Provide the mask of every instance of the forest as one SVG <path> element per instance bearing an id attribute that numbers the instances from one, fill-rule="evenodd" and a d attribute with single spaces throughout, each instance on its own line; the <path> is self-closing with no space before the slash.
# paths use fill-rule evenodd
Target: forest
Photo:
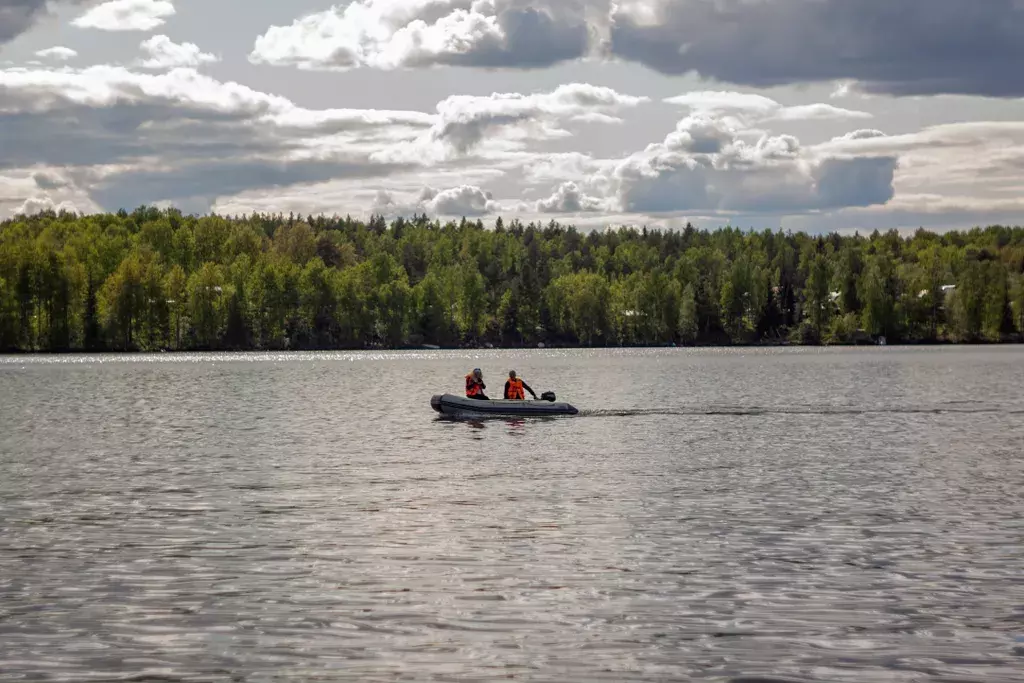
<path id="1" fill-rule="evenodd" d="M 396 219 L 287 215 L 201 216 L 144 206 L 130 212 L 91 215 L 47 212 L 0 222 L 0 352 L 407 348 L 430 344 L 442 347 L 599 346 L 738 344 L 967 343 L 1024 341 L 1024 228 L 995 226 L 938 234 L 922 230 L 904 238 L 897 231 L 847 236 L 766 231 L 622 228 L 586 232 L 555 223 L 455 221 L 443 223 L 423 215 Z"/>

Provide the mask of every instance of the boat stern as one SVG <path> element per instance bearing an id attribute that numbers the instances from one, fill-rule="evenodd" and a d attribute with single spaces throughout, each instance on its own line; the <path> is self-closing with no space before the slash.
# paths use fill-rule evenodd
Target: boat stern
<path id="1" fill-rule="evenodd" d="M 433 395 L 430 400 L 430 405 L 437 413 L 442 413 L 441 402 L 442 395 Z"/>

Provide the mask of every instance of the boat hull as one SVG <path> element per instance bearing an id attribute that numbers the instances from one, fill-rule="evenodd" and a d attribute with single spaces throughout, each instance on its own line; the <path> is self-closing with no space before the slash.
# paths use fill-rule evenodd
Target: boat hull
<path id="1" fill-rule="evenodd" d="M 459 415 L 529 416 L 577 415 L 578 410 L 567 402 L 553 402 L 542 400 L 478 400 L 450 394 L 431 396 L 431 407 L 441 414 L 454 416 Z"/>

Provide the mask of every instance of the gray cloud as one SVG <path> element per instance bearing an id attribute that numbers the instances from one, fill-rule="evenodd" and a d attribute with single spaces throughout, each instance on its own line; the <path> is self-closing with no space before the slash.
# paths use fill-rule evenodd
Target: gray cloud
<path id="1" fill-rule="evenodd" d="M 217 158 L 227 154 L 250 154 L 287 148 L 289 143 L 276 137 L 272 129 L 266 126 L 261 137 L 252 127 L 242 125 L 247 117 L 150 103 L 125 103 L 115 108 L 101 108 L 70 104 L 39 112 L 28 111 L 0 113 L 0 127 L 6 132 L 0 139 L 0 168 L 17 168 L 38 164 L 58 166 L 88 166 L 132 162 L 144 157 L 159 156 L 165 162 L 189 158 Z"/>
<path id="2" fill-rule="evenodd" d="M 348 4 L 302 17 L 290 25 L 270 27 L 256 42 L 249 59 L 256 63 L 325 70 L 367 67 L 386 69 L 448 65 L 488 68 L 539 68 L 584 57 L 595 52 L 645 65 L 664 74 L 698 73 L 721 82 L 761 87 L 824 81 L 855 81 L 866 91 L 898 95 L 959 94 L 1011 97 L 1024 95 L 1024 40 L 1024 4 L 1019 0 L 631 0 L 613 3 L 608 0 L 411 0 L 400 4 L 382 0 L 355 0 Z M 831 115 L 821 104 L 818 112 L 803 112 L 800 116 Z"/>
<path id="3" fill-rule="evenodd" d="M 232 195 L 248 190 L 278 188 L 301 184 L 316 183 L 339 179 L 381 177 L 409 169 L 409 166 L 352 162 L 304 160 L 300 162 L 290 162 L 269 158 L 238 161 L 208 162 L 182 165 L 166 171 L 131 171 L 110 175 L 90 188 L 90 194 L 97 203 L 106 209 L 132 208 L 144 202 L 171 201 L 180 206 L 188 205 L 197 211 L 208 211 L 218 197 Z"/>
<path id="4" fill-rule="evenodd" d="M 42 190 L 52 190 L 65 188 L 71 185 L 69 181 L 57 173 L 52 171 L 37 171 L 31 175 L 37 187 Z"/>
<path id="5" fill-rule="evenodd" d="M 335 70 L 366 66 L 385 69 L 450 65 L 489 68 L 542 68 L 585 56 L 590 49 L 595 28 L 591 21 L 595 6 L 604 6 L 606 15 L 608 0 L 492 0 L 483 3 L 470 0 L 411 0 L 403 4 L 383 0 L 356 0 L 349 4 L 302 17 L 288 26 L 273 26 L 256 40 L 250 62 L 315 70 Z"/>
<path id="6" fill-rule="evenodd" d="M 572 15 L 563 11 L 556 14 L 545 8 L 523 7 L 511 7 L 497 15 L 497 24 L 500 28 L 501 38 L 483 41 L 471 51 L 464 53 L 455 53 L 439 56 L 436 62 L 454 65 L 496 68 L 542 68 L 581 57 L 588 52 L 590 41 L 590 30 L 583 17 Z"/>
<path id="7" fill-rule="evenodd" d="M 654 22 L 634 14 L 627 3 L 612 16 L 609 51 L 618 57 L 642 63 L 667 75 L 693 72 L 725 82 L 760 87 L 847 79 L 859 81 L 866 91 L 899 95 L 920 95 L 946 93 L 1008 97 L 1024 95 L 1024 39 L 1024 3 L 1014 0 L 757 0 L 654 0 L 644 6 L 653 9 Z"/>
<path id="8" fill-rule="evenodd" d="M 824 209 L 855 207 L 866 207 L 886 203 L 894 197 L 893 179 L 896 168 L 896 159 L 892 157 L 870 157 L 847 159 L 825 159 L 814 171 L 818 201 L 817 208 Z"/>
<path id="9" fill-rule="evenodd" d="M 0 45 L 12 40 L 29 29 L 40 19 L 48 13 L 47 0 L 1 0 L 0 5 Z M 91 0 L 55 0 L 67 4 L 83 4 Z"/>
<path id="10" fill-rule="evenodd" d="M 899 158 L 892 153 L 830 154 L 825 146 L 805 149 L 792 135 L 771 135 L 761 131 L 745 129 L 737 119 L 696 114 L 682 119 L 664 141 L 626 159 L 609 171 L 598 173 L 592 181 L 599 186 L 604 179 L 615 193 L 622 211 L 640 213 L 664 213 L 684 211 L 797 214 L 814 211 L 882 205 L 894 197 L 893 184 Z"/>
<path id="11" fill-rule="evenodd" d="M 272 188 L 358 177 L 374 178 L 415 167 L 416 163 L 391 163 L 371 159 L 373 152 L 426 131 L 436 118 L 419 112 L 376 110 L 308 110 L 296 106 L 288 100 L 203 76 L 190 69 L 176 69 L 161 75 L 139 74 L 115 67 L 92 67 L 82 70 L 0 69 L 0 98 L 5 104 L 0 116 L 0 169 L 31 169 L 38 189 L 84 192 L 103 208 L 114 209 L 169 199 L 206 210 L 218 198 L 251 189 Z"/>

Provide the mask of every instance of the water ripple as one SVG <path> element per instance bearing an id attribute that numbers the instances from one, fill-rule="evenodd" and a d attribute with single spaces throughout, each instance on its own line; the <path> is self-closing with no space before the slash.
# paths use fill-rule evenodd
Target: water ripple
<path id="1" fill-rule="evenodd" d="M 484 361 L 516 366 L 587 410 L 574 419 L 437 422 L 426 401 L 438 390 L 451 390 L 476 352 L 379 354 L 221 354 L 168 362 L 115 358 L 101 362 L 5 360 L 0 413 L 0 680 L 101 681 L 364 681 L 441 680 L 650 681 L 699 679 L 745 683 L 862 681 L 1019 681 L 1024 648 L 1024 488 L 1022 352 L 946 349 L 908 352 L 734 351 L 480 352 Z"/>

